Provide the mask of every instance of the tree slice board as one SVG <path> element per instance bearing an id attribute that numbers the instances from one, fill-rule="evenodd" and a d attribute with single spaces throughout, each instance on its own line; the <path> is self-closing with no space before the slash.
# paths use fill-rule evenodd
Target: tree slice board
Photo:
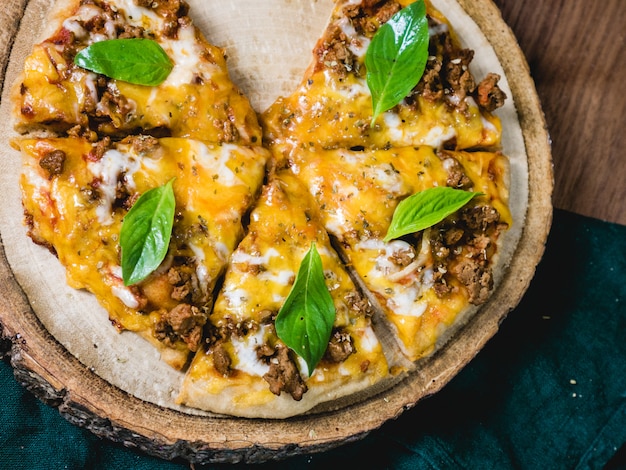
<path id="1" fill-rule="evenodd" d="M 64 302 L 80 302 L 85 312 L 94 305 L 88 294 L 57 290 L 47 279 L 64 278 L 62 268 L 41 257 L 20 226 L 17 154 L 7 143 L 12 135 L 8 118 L 7 93 L 50 7 L 50 0 L 9 0 L 0 14 L 0 86 L 4 86 L 0 106 L 0 184 L 8 206 L 0 211 L 2 243 L 0 249 L 0 347 L 10 358 L 18 381 L 74 424 L 87 428 L 95 434 L 166 459 L 181 457 L 196 463 L 240 462 L 255 463 L 307 453 L 321 452 L 360 439 L 440 389 L 469 362 L 494 334 L 509 312 L 514 309 L 530 283 L 542 255 L 552 216 L 551 200 L 553 181 L 549 139 L 541 107 L 524 56 L 492 0 L 432 0 L 452 22 L 464 43 L 477 50 L 477 56 L 490 56 L 486 63 L 477 62 L 479 76 L 495 66 L 502 72 L 510 99 L 502 120 L 516 122 L 511 136 L 504 133 L 505 153 L 517 153 L 512 160 L 529 176 L 511 188 L 519 203 L 518 241 L 509 265 L 492 297 L 437 353 L 423 361 L 418 370 L 390 389 L 361 401 L 344 401 L 334 408 L 286 420 L 255 420 L 218 416 L 173 406 L 169 394 L 151 395 L 149 383 L 162 372 L 158 369 L 141 383 L 120 382 L 115 371 L 123 368 L 125 359 L 107 353 L 108 342 L 144 354 L 144 345 L 119 334 L 115 339 L 98 337 L 77 339 L 74 322 L 84 318 L 62 318 Z M 240 0 L 228 3 L 217 0 L 191 0 L 191 16 L 210 41 L 226 50 L 233 80 L 247 93 L 257 111 L 261 111 L 280 95 L 288 94 L 297 84 L 310 59 L 310 52 L 329 15 L 333 0 Z M 98 323 L 86 325 L 98 330 Z M 165 380 L 179 380 L 166 374 Z"/>

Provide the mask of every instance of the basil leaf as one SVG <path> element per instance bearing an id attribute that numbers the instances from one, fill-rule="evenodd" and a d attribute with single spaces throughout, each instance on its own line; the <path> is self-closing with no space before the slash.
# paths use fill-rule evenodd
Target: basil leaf
<path id="1" fill-rule="evenodd" d="M 416 193 L 400 202 L 394 211 L 393 218 L 384 241 L 389 241 L 407 234 L 423 230 L 436 224 L 463 207 L 474 197 L 482 194 L 445 187 L 435 187 Z"/>
<path id="2" fill-rule="evenodd" d="M 114 79 L 120 80 L 139 85 L 154 86 L 158 85 L 166 79 L 173 67 L 171 60 L 159 44 L 153 40 L 138 38 L 131 38 L 127 39 L 115 39 L 96 42 L 79 52 L 74 59 L 74 63 L 78 66 Z"/>
<path id="3" fill-rule="evenodd" d="M 122 275 L 125 286 L 132 285 L 144 279 L 160 265 L 167 253 L 172 232 L 175 208 L 175 201 L 172 179 L 164 185 L 150 190 L 142 194 L 124 218 L 120 234 Z"/>
<path id="4" fill-rule="evenodd" d="M 276 318 L 275 325 L 277 335 L 285 344 L 305 360 L 310 375 L 324 354 L 329 341 L 336 314 L 334 303 L 326 285 L 321 258 L 313 242 L 311 247 L 302 261 L 293 286 Z"/>
<path id="5" fill-rule="evenodd" d="M 411 90 L 415 87 L 423 75 L 428 56 L 429 31 L 425 5 L 423 0 L 418 0 L 398 12 L 386 23 L 382 25 L 374 36 L 366 52 L 365 63 L 367 71 L 366 80 L 372 96 L 373 113 L 372 124 L 379 114 L 392 108 L 408 95 Z"/>

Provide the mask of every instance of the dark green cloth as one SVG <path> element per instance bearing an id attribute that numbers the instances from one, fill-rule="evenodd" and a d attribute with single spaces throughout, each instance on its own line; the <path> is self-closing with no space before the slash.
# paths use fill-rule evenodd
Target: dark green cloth
<path id="1" fill-rule="evenodd" d="M 619 468 L 626 441 L 626 227 L 557 210 L 545 255 L 523 300 L 502 325 L 501 330 L 466 368 L 438 394 L 423 401 L 394 421 L 387 423 L 361 441 L 323 453 L 259 465 L 261 469 L 387 468 L 392 469 L 586 469 Z M 14 469 L 62 468 L 179 469 L 190 468 L 186 462 L 166 462 L 100 439 L 85 430 L 70 425 L 53 409 L 43 404 L 14 382 L 9 365 L 0 362 L 0 382 L 2 389 L 0 435 L 0 467 Z M 208 465 L 212 469 L 229 467 L 221 465 Z"/>

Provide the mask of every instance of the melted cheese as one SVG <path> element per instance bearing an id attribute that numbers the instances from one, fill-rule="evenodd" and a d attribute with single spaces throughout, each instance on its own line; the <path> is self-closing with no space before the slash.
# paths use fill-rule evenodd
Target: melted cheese
<path id="1" fill-rule="evenodd" d="M 89 130 L 91 124 L 87 117 L 99 114 L 97 133 L 115 136 L 154 129 L 175 137 L 184 137 L 211 142 L 225 142 L 248 145 L 261 145 L 261 133 L 256 114 L 247 100 L 230 80 L 222 50 L 206 42 L 191 22 L 181 24 L 174 39 L 164 35 L 165 19 L 152 9 L 138 6 L 131 0 L 107 0 L 114 13 L 106 13 L 95 5 L 81 5 L 74 15 L 64 21 L 57 34 L 63 35 L 63 30 L 71 32 L 75 42 L 72 46 L 78 50 L 94 42 L 116 38 L 121 24 L 142 28 L 162 46 L 172 61 L 173 69 L 165 81 L 157 87 L 147 87 L 110 79 L 106 88 L 111 97 L 97 95 L 93 74 L 72 64 L 72 58 L 54 38 L 36 45 L 26 61 L 23 75 L 16 84 L 13 95 L 17 120 L 16 128 L 21 132 L 36 128 L 47 128 L 57 131 L 65 131 L 77 125 Z M 88 33 L 82 25 L 97 16 L 103 18 L 102 34 Z"/>
<path id="2" fill-rule="evenodd" d="M 269 365 L 259 360 L 255 350 L 265 343 L 268 332 L 268 325 L 261 325 L 258 331 L 251 334 L 243 338 L 234 337 L 232 340 L 233 354 L 235 360 L 233 367 L 239 371 L 248 375 L 261 377 L 269 371 Z"/>
<path id="3" fill-rule="evenodd" d="M 449 176 L 458 167 L 472 180 L 473 191 L 484 193 L 483 200 L 499 210 L 501 222 L 512 224 L 508 204 L 507 159 L 497 152 L 444 152 L 439 157 L 432 147 L 405 147 L 386 150 L 351 151 L 344 149 L 321 151 L 302 151 L 295 153 L 291 169 L 306 186 L 316 202 L 326 229 L 341 241 L 347 258 L 367 287 L 379 300 L 398 335 L 404 352 L 414 360 L 431 349 L 443 322 L 449 322 L 469 304 L 461 290 L 442 299 L 433 294 L 434 269 L 428 230 L 423 232 L 418 245 L 414 246 L 404 240 L 383 241 L 398 203 L 408 196 L 433 186 L 446 186 Z M 431 319 L 433 315 L 441 318 L 441 323 Z"/>
<path id="4" fill-rule="evenodd" d="M 290 155 L 298 149 L 302 143 L 310 147 L 325 149 L 337 147 L 348 148 L 358 146 L 377 148 L 427 145 L 437 148 L 454 139 L 457 148 L 493 147 L 499 145 L 500 125 L 496 117 L 483 115 L 476 105 L 470 102 L 467 111 L 452 110 L 445 102 L 433 103 L 418 97 L 418 104 L 415 108 L 401 105 L 385 113 L 377 119 L 374 127 L 370 127 L 372 111 L 371 96 L 362 79 L 350 75 L 340 79 L 331 75 L 329 71 L 320 71 L 303 83 L 294 94 L 278 100 L 263 115 L 267 139 L 284 153 Z"/>
<path id="5" fill-rule="evenodd" d="M 196 30 L 190 25 L 180 28 L 177 38 L 174 40 L 166 40 L 163 45 L 168 54 L 174 58 L 174 65 L 173 69 L 165 81 L 166 86 L 176 87 L 193 83 L 194 80 L 210 80 L 213 75 L 220 72 L 219 66 L 203 60 L 204 47 L 196 38 Z"/>
<path id="6" fill-rule="evenodd" d="M 139 6 L 132 0 L 110 0 L 111 4 L 115 6 L 115 8 L 124 12 L 126 20 L 131 25 L 145 28 L 152 31 L 159 31 L 163 26 L 163 19 L 151 10 L 147 8 Z"/>
<path id="7" fill-rule="evenodd" d="M 86 288 L 96 295 L 118 327 L 140 332 L 154 341 L 152 330 L 154 320 L 162 313 L 146 314 L 170 309 L 177 303 L 166 297 L 161 302 L 152 297 L 146 306 L 143 289 L 155 282 L 158 286 L 175 256 L 189 259 L 207 306 L 217 279 L 225 268 L 228 258 L 243 235 L 241 218 L 248 209 L 263 180 L 267 153 L 259 147 L 212 146 L 196 141 L 168 138 L 147 147 L 133 140 L 115 145 L 103 153 L 100 158 L 94 157 L 94 147 L 88 141 L 77 139 L 44 139 L 19 141 L 25 163 L 21 181 L 26 213 L 32 217 L 31 237 L 52 247 L 66 269 L 69 284 L 76 288 Z M 119 233 L 125 212 L 119 200 L 120 181 L 128 195 L 141 194 L 151 188 L 164 184 L 173 178 L 178 215 L 169 254 L 162 269 L 139 285 L 129 288 L 123 285 L 119 263 Z M 65 158 L 62 173 L 51 177 L 39 164 L 40 160 L 54 151 L 62 152 Z M 237 168 L 245 168 L 246 177 L 242 179 L 234 176 Z"/>
<path id="8" fill-rule="evenodd" d="M 431 147 L 421 147 L 416 149 L 411 147 L 388 150 L 370 151 L 356 151 L 340 150 L 321 152 L 301 152 L 297 154 L 293 170 L 306 185 L 322 210 L 322 215 L 326 228 L 334 235 L 341 239 L 357 234 L 372 233 L 384 236 L 386 232 L 396 206 L 400 200 L 414 193 L 432 186 L 445 184 L 447 173 Z"/>
<path id="9" fill-rule="evenodd" d="M 306 189 L 287 173 L 282 173 L 269 182 L 252 214 L 248 233 L 231 256 L 231 262 L 210 318 L 211 322 L 219 329 L 229 324 L 244 325 L 251 321 L 259 323 L 267 311 L 278 312 L 290 290 L 301 261 L 313 241 L 318 248 L 325 271 L 327 285 L 337 309 L 335 326 L 349 332 L 357 351 L 339 364 L 322 361 L 309 377 L 304 360 L 296 358 L 297 366 L 309 388 L 319 385 L 326 387 L 348 381 L 360 381 L 362 377 L 367 377 L 368 384 L 376 382 L 387 374 L 387 367 L 382 348 L 365 315 L 346 304 L 348 296 L 356 294 L 355 287 L 330 245 L 328 238 Z M 203 387 L 203 393 L 210 393 L 214 390 L 224 390 L 233 376 L 242 381 L 244 376 L 268 387 L 263 378 L 270 366 L 257 358 L 256 349 L 263 344 L 273 345 L 278 341 L 273 328 L 261 322 L 260 327 L 241 337 L 233 337 L 228 350 L 232 357 L 231 372 L 225 377 L 218 378 L 220 374 L 206 371 L 212 367 L 211 353 L 200 352 L 195 356 L 183 388 L 188 389 L 203 382 L 208 377 L 212 378 Z M 232 399 L 247 406 L 260 406 L 267 402 L 267 395 L 249 396 L 243 401 L 236 397 Z M 214 382 L 224 382 L 220 387 Z"/>
<path id="10" fill-rule="evenodd" d="M 134 191 L 136 188 L 133 178 L 134 174 L 141 168 L 140 160 L 133 155 L 125 154 L 115 149 L 106 151 L 101 158 L 94 162 L 88 162 L 88 168 L 94 178 L 98 179 L 98 189 L 101 195 L 101 199 L 96 209 L 96 213 L 98 220 L 101 224 L 106 225 L 113 223 L 113 204 L 115 200 L 119 177 L 123 176 L 125 184 L 129 189 Z"/>
<path id="11" fill-rule="evenodd" d="M 372 125 L 372 97 L 366 82 L 364 60 L 370 38 L 357 30 L 343 10 L 351 2 L 341 1 L 336 4 L 327 31 L 328 37 L 324 36 L 319 44 L 334 41 L 333 30 L 338 29 L 342 33 L 340 45 L 347 45 L 357 65 L 347 64 L 340 73 L 341 65 L 334 60 L 322 59 L 310 67 L 299 86 L 291 95 L 279 98 L 262 116 L 266 140 L 274 147 L 275 153 L 290 158 L 304 147 L 311 149 L 349 148 L 356 146 L 375 149 L 411 146 L 431 146 L 436 148 L 453 145 L 456 149 L 494 148 L 500 144 L 500 123 L 498 118 L 491 114 L 480 110 L 471 96 L 463 97 L 465 108 L 449 104 L 460 104 L 459 96 L 445 96 L 435 101 L 429 101 L 418 95 L 413 97 L 415 104 L 410 105 L 405 101 L 379 116 Z M 428 13 L 439 21 L 431 27 L 430 36 L 450 30 L 446 20 L 428 4 Z"/>
<path id="12" fill-rule="evenodd" d="M 425 312 L 427 305 L 422 299 L 423 293 L 432 286 L 429 277 L 424 275 L 432 265 L 428 243 L 423 243 L 423 249 L 412 263 L 405 267 L 399 265 L 393 262 L 394 257 L 404 253 L 414 254 L 411 245 L 401 240 L 397 240 L 386 243 L 379 239 L 369 239 L 355 244 L 354 248 L 349 248 L 348 255 L 353 261 L 354 267 L 363 277 L 371 290 L 384 299 L 390 311 L 398 315 L 405 316 L 419 317 Z"/>

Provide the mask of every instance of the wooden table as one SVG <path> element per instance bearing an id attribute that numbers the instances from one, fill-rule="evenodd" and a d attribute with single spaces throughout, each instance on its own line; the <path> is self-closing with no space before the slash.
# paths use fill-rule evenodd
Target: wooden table
<path id="1" fill-rule="evenodd" d="M 560 208 L 608 221 L 626 224 L 626 118 L 626 7 L 624 0 L 587 1 L 582 0 L 494 0 L 502 11 L 504 19 L 514 32 L 527 58 L 545 114 L 553 145 L 553 157 L 555 172 L 554 206 Z"/>

